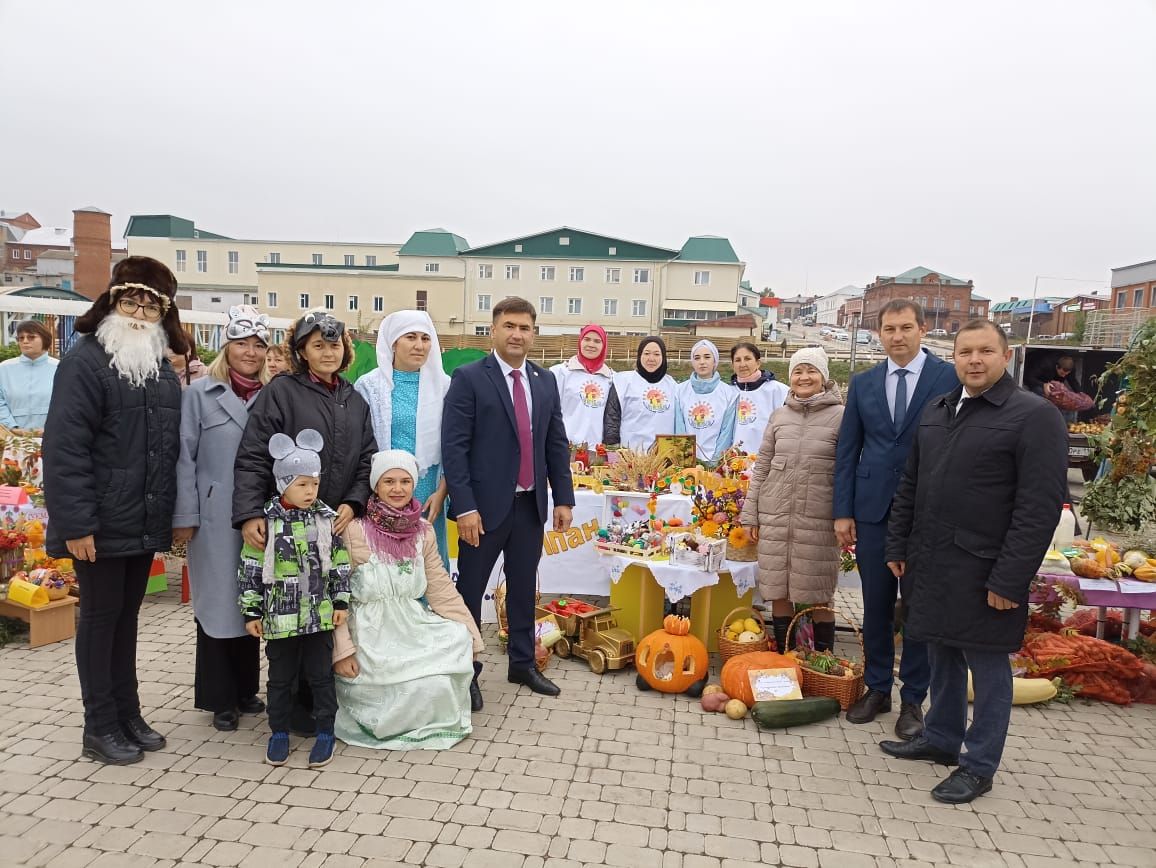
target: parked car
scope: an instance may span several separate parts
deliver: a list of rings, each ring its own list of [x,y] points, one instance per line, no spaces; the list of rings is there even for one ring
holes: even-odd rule
[[[928,337],[944,338],[948,337],[948,332],[944,329],[940,328],[936,328],[931,330],[927,333]]]
[[[825,326],[819,329],[819,333],[820,337],[827,337],[831,335],[835,331],[830,327]]]
[[[1039,335],[1036,340],[1043,341],[1050,341],[1056,339],[1051,335]]]
[[[857,331],[856,338],[856,343],[865,345],[871,343],[872,339],[871,333],[867,330],[861,329]]]
[[[1059,341],[1065,341],[1074,339],[1075,335],[1069,332],[1070,333],[1062,333],[1055,335],[1053,339]]]
[[[839,342],[850,342],[850,336],[848,332],[840,330],[834,333],[834,339]]]

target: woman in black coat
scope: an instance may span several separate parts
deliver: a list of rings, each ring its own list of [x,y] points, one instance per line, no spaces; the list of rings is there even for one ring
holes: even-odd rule
[[[81,337],[58,366],[43,442],[44,487],[49,518],[46,544],[50,556],[73,558],[81,591],[75,652],[84,710],[83,754],[102,763],[125,764],[141,760],[144,751],[161,749],[166,741],[142,719],[136,673],[137,621],[154,555],[171,547],[171,529],[176,493],[176,465],[180,447],[181,388],[164,352],[186,353],[187,341],[173,300],[178,283],[167,267],[154,259],[136,256],[119,262],[108,288],[75,324]]]
[[[326,313],[310,313],[294,322],[289,341],[293,373],[278,375],[262,389],[252,406],[234,465],[233,526],[241,530],[246,543],[263,550],[265,546],[265,505],[276,493],[268,444],[274,432],[294,437],[308,427],[321,433],[324,441],[321,457],[319,499],[337,511],[333,531],[341,534],[354,517],[363,515],[370,492],[369,477],[373,455],[378,451],[367,403],[339,373],[347,369],[354,357],[353,344],[342,323]],[[292,730],[307,735],[313,732],[311,695],[303,681],[298,688],[298,701],[292,717]]]

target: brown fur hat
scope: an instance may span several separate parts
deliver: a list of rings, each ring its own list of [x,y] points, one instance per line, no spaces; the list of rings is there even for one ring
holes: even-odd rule
[[[148,293],[155,296],[167,306],[161,322],[173,352],[184,355],[189,349],[188,336],[180,325],[179,311],[175,303],[175,297],[178,285],[175,276],[166,265],[150,257],[138,256],[128,256],[114,267],[108,289],[97,298],[90,309],[76,321],[75,331],[82,334],[93,334],[100,322],[114,310],[115,301],[111,289],[127,284],[138,284],[148,288]],[[131,287],[122,292],[144,291]]]

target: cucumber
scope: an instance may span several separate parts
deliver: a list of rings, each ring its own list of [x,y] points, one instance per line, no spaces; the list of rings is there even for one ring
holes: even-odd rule
[[[821,721],[838,715],[841,710],[839,702],[831,697],[814,697],[801,699],[756,702],[751,710],[751,716],[760,727],[769,729],[793,727]]]

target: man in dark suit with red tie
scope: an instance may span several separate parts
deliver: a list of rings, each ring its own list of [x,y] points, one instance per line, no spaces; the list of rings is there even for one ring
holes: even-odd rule
[[[534,657],[534,613],[537,575],[548,508],[547,483],[552,490],[554,530],[569,529],[574,501],[568,446],[556,384],[552,373],[525,359],[534,342],[535,307],[524,299],[510,296],[492,308],[492,355],[454,371],[445,401],[442,426],[442,457],[450,504],[450,517],[456,520],[459,534],[458,589],[479,625],[482,599],[498,555],[503,553],[507,595],[509,682],[525,684],[537,693],[556,697],[560,689],[537,670]],[[480,711],[482,700],[476,677],[470,691],[472,708]]]

